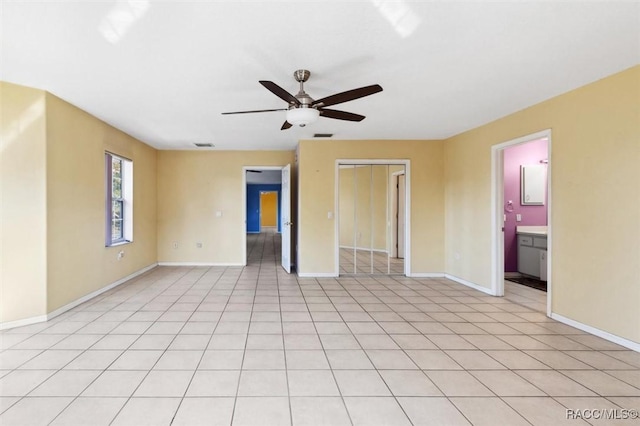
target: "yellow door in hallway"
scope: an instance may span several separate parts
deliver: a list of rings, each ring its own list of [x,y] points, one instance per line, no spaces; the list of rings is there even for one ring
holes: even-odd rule
[[[261,227],[277,227],[277,192],[261,192],[260,195],[261,223]]]

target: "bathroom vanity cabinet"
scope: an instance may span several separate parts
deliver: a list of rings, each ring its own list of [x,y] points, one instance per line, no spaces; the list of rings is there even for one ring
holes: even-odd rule
[[[543,275],[546,275],[546,265],[542,265],[541,258],[546,261],[547,239],[546,233],[517,233],[518,251],[518,272],[539,278]]]

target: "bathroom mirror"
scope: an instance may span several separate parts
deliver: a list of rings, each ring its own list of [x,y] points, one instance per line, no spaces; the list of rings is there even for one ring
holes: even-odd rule
[[[542,165],[523,165],[521,168],[521,205],[545,205],[546,183],[546,166]]]

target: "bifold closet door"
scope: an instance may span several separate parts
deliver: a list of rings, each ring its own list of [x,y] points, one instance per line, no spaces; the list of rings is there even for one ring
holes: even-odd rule
[[[341,165],[339,169],[339,223],[340,237],[339,247],[340,253],[339,258],[340,274],[390,274],[389,249],[389,165],[367,165],[359,164],[357,165]]]
[[[355,220],[354,245],[353,254],[355,258],[355,273],[362,274],[372,274],[371,252],[372,244],[372,216],[371,211],[372,207],[371,184],[372,165],[357,165],[355,168],[355,183],[354,187],[355,193],[354,222]]]
[[[339,274],[356,274],[355,251],[355,209],[356,205],[355,200],[356,192],[355,165],[340,165],[338,172],[339,183],[338,187],[339,193],[339,209],[338,213],[339,227]]]

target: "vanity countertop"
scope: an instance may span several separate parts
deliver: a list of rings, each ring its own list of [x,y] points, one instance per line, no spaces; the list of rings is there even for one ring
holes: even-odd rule
[[[516,233],[519,234],[526,234],[540,236],[547,236],[547,226],[517,226],[516,229]]]

